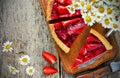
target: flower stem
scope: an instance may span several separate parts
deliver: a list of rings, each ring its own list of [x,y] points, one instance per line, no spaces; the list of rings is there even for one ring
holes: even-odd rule
[[[106,33],[105,37],[109,37],[112,33],[112,32],[115,30],[111,29]]]

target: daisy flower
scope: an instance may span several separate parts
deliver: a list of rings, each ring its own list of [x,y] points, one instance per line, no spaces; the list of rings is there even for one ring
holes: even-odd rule
[[[81,11],[85,9],[84,8],[86,4],[86,0],[80,0],[80,7]]]
[[[106,6],[100,6],[96,8],[95,8],[94,12],[96,13],[96,17],[99,18],[100,18],[104,17],[107,13],[106,12]],[[97,19],[99,20],[101,19]]]
[[[22,65],[28,65],[30,62],[30,57],[27,55],[22,55],[20,59],[19,58],[19,63]]]
[[[76,10],[79,9],[80,9],[80,5],[79,2],[74,2],[73,5]]]
[[[68,5],[67,7],[68,11],[72,14],[75,13],[75,7],[72,5]]]
[[[14,67],[10,65],[8,67],[9,72],[13,74],[15,74],[19,73],[19,70],[18,70]]]
[[[11,45],[12,45],[12,42],[8,41],[7,41],[3,44],[2,48],[3,46],[3,52],[8,52],[8,51],[12,52],[13,49]]]
[[[89,11],[88,13],[84,13],[82,14],[82,18],[84,18],[85,23],[89,25],[90,26],[91,26],[95,23],[94,16],[92,16],[92,15]]]
[[[33,67],[34,66],[28,66],[26,69],[26,74],[30,76],[32,76],[34,74],[35,70]]]
[[[108,17],[104,17],[101,21],[102,26],[105,28],[110,28],[110,25],[111,21]]]
[[[92,2],[87,1],[84,7],[83,7],[85,12],[94,12],[93,9],[94,11],[94,7],[92,3]]]
[[[116,30],[120,31],[120,26],[119,21],[114,20],[110,25],[110,29],[111,27],[114,31],[118,31]]]

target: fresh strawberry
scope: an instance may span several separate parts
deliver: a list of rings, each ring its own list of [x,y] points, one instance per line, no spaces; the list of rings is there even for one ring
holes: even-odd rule
[[[79,16],[80,18],[81,14],[80,10],[76,10],[75,13],[72,14],[70,13],[58,16],[61,18],[64,17],[72,17]]]
[[[57,59],[56,56],[48,52],[44,52],[46,51],[42,52],[42,55],[46,61],[47,61],[51,64],[52,64],[56,63]]]
[[[57,2],[63,5],[68,5],[72,4],[72,0],[56,0]]]
[[[45,66],[43,69],[44,74],[48,75],[51,74],[57,73],[59,71],[57,69],[49,66]]]
[[[87,38],[87,42],[90,43],[100,43],[100,40],[93,35],[91,33]]]
[[[56,33],[60,39],[61,38],[62,40],[66,40],[68,37],[66,29],[63,29],[59,31],[56,31]]]
[[[103,46],[100,47],[100,48],[95,51],[92,52],[96,55],[96,56],[106,51],[105,47]]]
[[[57,22],[59,23],[55,23],[54,26],[55,30],[57,30],[61,29],[62,25],[61,22]]]
[[[77,18],[70,20],[66,21],[62,21],[63,26],[65,26],[65,27],[76,23],[81,21],[82,23],[83,21],[83,19],[81,18]]]
[[[69,14],[69,12],[66,6],[58,6],[57,9],[57,11],[60,15]]]
[[[101,47],[103,45],[101,44],[94,44],[90,43],[88,44],[87,45],[87,51],[90,51],[95,50]]]
[[[87,52],[87,53],[84,58],[84,61],[88,61],[96,56],[91,52]]]
[[[51,16],[52,19],[57,19],[59,16],[59,14],[54,10],[53,9]]]
[[[87,48],[86,50],[85,46],[83,46],[79,53],[79,54],[84,56],[85,55],[87,54]]]
[[[84,57],[80,55],[79,55],[77,59],[75,61],[71,67],[71,68],[75,68],[76,67],[84,62]]]

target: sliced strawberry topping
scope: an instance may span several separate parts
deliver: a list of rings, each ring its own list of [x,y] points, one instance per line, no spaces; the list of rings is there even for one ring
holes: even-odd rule
[[[57,2],[63,5],[68,5],[72,4],[72,0],[56,0]]]
[[[84,61],[84,57],[79,55],[79,56],[75,61],[71,68],[77,67],[78,65],[83,63]]]
[[[59,38],[63,40],[67,40],[68,36],[66,31],[56,31],[57,34]]]
[[[57,13],[58,11],[59,15],[69,14],[69,12],[67,8],[65,7],[67,6],[58,6],[57,9]]]
[[[96,44],[92,43],[94,44],[91,43],[87,44],[86,48],[87,46],[87,51],[90,51],[95,50],[101,47],[102,46],[104,45],[100,44]]]
[[[56,23],[54,25],[55,30],[60,30],[62,26],[62,23],[60,22]]]
[[[91,33],[87,38],[87,42],[90,43],[100,43],[100,40],[93,35]]]
[[[57,0],[53,3],[52,8],[51,16],[52,20],[62,18],[66,18],[78,16],[81,16],[81,14],[80,10],[75,10],[75,13],[71,14],[71,12],[70,14],[67,8],[67,5],[70,5],[72,2],[72,0]],[[64,4],[66,5],[63,5]]]
[[[69,21],[64,21],[57,23],[54,24],[55,31],[60,40],[66,45],[66,46],[71,47],[71,46],[73,42],[82,31],[86,25],[83,20],[82,18],[75,18],[77,19],[67,20]]]
[[[77,57],[75,62],[73,63],[72,67],[72,69],[75,65],[76,67],[81,64],[79,61],[77,61],[79,58],[79,57],[84,56],[82,58],[84,59],[82,64],[89,61],[93,58],[97,56],[106,51],[106,49],[104,45],[102,43],[98,38],[91,34],[87,37],[87,38],[85,43],[83,47],[81,49],[79,53],[78,57]],[[77,64],[77,65],[76,66],[76,64]]]
[[[63,26],[67,26],[72,25],[78,22],[83,22],[83,19],[81,18],[76,18],[71,20],[65,21],[62,22]]]

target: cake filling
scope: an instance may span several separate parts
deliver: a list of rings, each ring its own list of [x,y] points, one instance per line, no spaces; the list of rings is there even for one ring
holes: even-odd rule
[[[75,10],[75,13],[71,14],[71,12],[70,14],[67,8],[67,6],[72,4],[72,0],[55,0],[52,6],[52,10],[51,15],[52,20],[57,19],[63,18],[67,17],[65,18],[77,16],[81,16],[80,10]]]
[[[87,39],[85,43],[81,49],[78,56],[72,66],[72,68],[76,67],[91,60],[93,58],[94,58],[99,55],[105,52],[106,50],[105,46],[104,46],[100,40],[92,34],[89,34],[89,37],[88,35]]]
[[[57,23],[54,24],[55,31],[60,40],[67,46],[70,48],[73,42],[82,31],[86,25],[83,20],[82,18],[76,18],[71,20],[65,21],[64,21]]]

